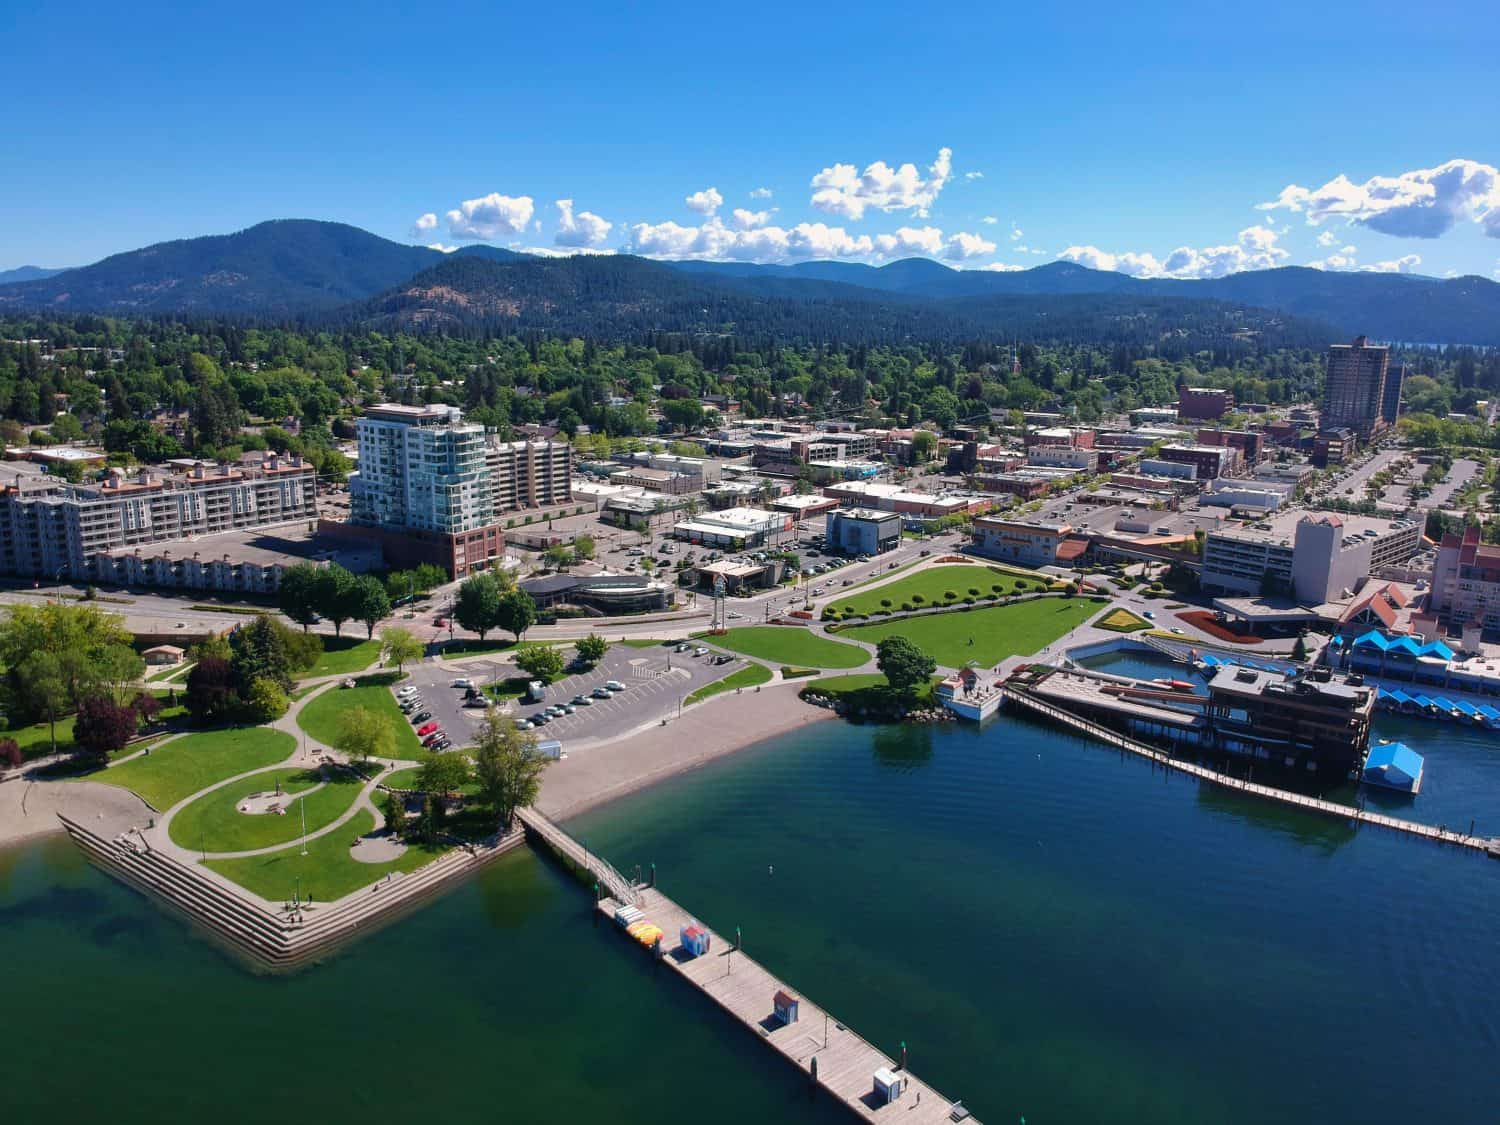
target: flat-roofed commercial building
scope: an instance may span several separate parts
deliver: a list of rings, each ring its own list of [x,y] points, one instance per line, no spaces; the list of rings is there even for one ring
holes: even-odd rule
[[[1241,456],[1238,450],[1227,446],[1212,446],[1181,444],[1169,444],[1160,448],[1158,460],[1192,465],[1199,480],[1210,480],[1214,478],[1235,475],[1241,463]]]
[[[1074,537],[1074,527],[1068,523],[1036,523],[984,515],[973,522],[973,545],[975,551],[987,557],[1030,567],[1069,565],[1083,552],[1067,545],[1073,542],[1082,543],[1082,549],[1087,549],[1087,538]]]
[[[1315,605],[1335,601],[1358,588],[1361,581],[1381,566],[1402,564],[1418,550],[1422,528],[1414,521],[1291,511],[1263,522],[1211,530],[1205,538],[1200,579],[1203,589],[1211,593],[1252,594],[1264,591],[1291,596],[1303,604]]]
[[[826,539],[828,550],[854,555],[875,555],[895,547],[900,544],[902,529],[902,517],[895,512],[863,508],[844,508],[827,514]]]
[[[1183,420],[1215,420],[1234,410],[1235,401],[1232,392],[1220,388],[1188,387],[1179,388],[1178,417]]]
[[[717,511],[701,513],[690,519],[678,522],[674,527],[674,536],[691,543],[740,549],[777,543],[784,534],[793,530],[794,518],[786,512],[774,512],[752,507],[735,507]]]
[[[928,519],[987,509],[991,504],[986,498],[971,495],[937,494],[921,493],[907,490],[898,485],[875,482],[851,482],[831,484],[824,488],[824,495],[855,506],[898,513]]]

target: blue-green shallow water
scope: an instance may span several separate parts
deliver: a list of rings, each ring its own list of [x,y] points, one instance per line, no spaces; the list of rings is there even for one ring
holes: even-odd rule
[[[916,1070],[987,1121],[1181,1123],[1492,1121],[1500,1092],[1496,896],[1500,864],[1384,833],[1363,831],[1211,790],[1048,729],[1004,718],[985,727],[881,728],[828,723],[713,764],[575,821],[572,827],[624,869],[655,861],[664,888],[724,933],[740,926],[751,952],[889,1052],[905,1038]],[[588,926],[585,897],[553,868],[520,853],[419,914],[292,980],[251,977],[138,898],[82,864],[63,842],[0,855],[0,927],[7,959],[8,1042],[3,1120],[258,1121],[281,1110],[336,1123],[420,1114],[455,1120],[659,1121],[684,1113],[709,1122],[843,1120],[841,1110],[805,1098],[801,1081],[748,1034],[650,965],[614,932]]]

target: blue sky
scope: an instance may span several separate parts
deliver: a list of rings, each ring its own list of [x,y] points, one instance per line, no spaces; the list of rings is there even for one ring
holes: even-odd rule
[[[39,4],[7,13],[6,175],[0,176],[0,265],[73,265],[164,239],[226,232],[277,216],[342,220],[394,239],[452,246],[479,239],[518,248],[628,250],[652,254],[787,261],[836,256],[878,262],[922,253],[966,268],[1018,268],[1062,257],[1132,273],[1200,276],[1285,263],[1500,276],[1500,19],[1492,3],[1261,5],[1213,15],[1204,4],[1079,4],[1010,12],[1000,5],[573,5],[418,4],[179,6],[144,2],[134,5]]]

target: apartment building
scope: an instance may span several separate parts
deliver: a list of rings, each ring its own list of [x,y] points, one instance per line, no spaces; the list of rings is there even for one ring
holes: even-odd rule
[[[1182,420],[1215,420],[1234,410],[1235,401],[1232,392],[1220,388],[1188,387],[1179,388],[1178,417]]]
[[[565,441],[542,440],[500,441],[496,435],[488,434],[484,454],[486,468],[489,474],[489,492],[495,514],[516,510],[561,505],[572,501],[573,447]]]
[[[1428,607],[1443,623],[1456,628],[1477,625],[1486,631],[1500,630],[1500,546],[1482,544],[1480,527],[1466,528],[1462,535],[1452,534],[1445,536],[1437,552]]]
[[[69,486],[52,477],[10,475],[0,494],[0,569],[12,574],[88,580],[97,577],[95,560],[115,550],[316,518],[316,470],[298,456],[269,456],[257,467],[196,463],[184,473],[145,467],[130,475],[116,468],[99,484]]]
[[[1362,441],[1367,441],[1387,425],[1382,412],[1386,405],[1385,383],[1389,361],[1389,348],[1370,344],[1366,336],[1359,336],[1350,345],[1332,344],[1329,351],[1321,425],[1326,430],[1349,429]]]
[[[1169,444],[1160,448],[1158,459],[1193,466],[1198,479],[1205,480],[1234,475],[1238,472],[1242,462],[1240,452],[1232,447],[1180,444]]]

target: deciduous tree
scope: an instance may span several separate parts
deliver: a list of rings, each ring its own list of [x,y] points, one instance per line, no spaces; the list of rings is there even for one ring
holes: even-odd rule
[[[518,668],[529,675],[545,682],[549,682],[562,674],[565,666],[563,657],[555,646],[534,644],[521,647],[516,651],[515,661]]]
[[[609,642],[600,635],[592,633],[576,643],[575,649],[579,660],[586,665],[591,666],[598,664],[609,650]]]
[[[335,740],[335,746],[357,762],[362,763],[372,757],[389,757],[394,746],[394,735],[391,725],[384,716],[369,707],[354,707],[344,712],[340,717],[338,734]]]
[[[418,786],[425,792],[437,795],[448,795],[457,793],[472,778],[472,768],[469,759],[461,753],[446,753],[425,755],[418,773]]]
[[[517,810],[533,804],[540,790],[542,774],[549,761],[537,751],[535,735],[518,730],[511,718],[492,708],[487,711],[479,729],[476,742],[475,773],[483,799],[493,808],[501,829],[508,828]]]
[[[893,690],[902,695],[910,695],[918,686],[927,682],[936,670],[936,662],[907,637],[894,635],[881,640],[877,646],[877,665]]]
[[[387,662],[395,664],[398,672],[403,669],[405,663],[420,660],[425,650],[425,645],[409,630],[402,627],[390,627],[382,631],[382,649]]]
[[[305,632],[318,615],[318,568],[308,563],[301,563],[287,569],[283,574],[278,588],[278,603],[282,613],[302,625]]]
[[[513,634],[519,643],[525,632],[536,622],[536,606],[532,598],[523,590],[516,588],[502,595],[499,599],[496,612],[495,624]]]
[[[476,633],[482,641],[488,632],[498,624],[498,616],[501,594],[494,576],[487,571],[470,577],[459,586],[454,613],[455,620],[466,629]]]
[[[86,698],[79,707],[75,722],[74,735],[76,745],[87,753],[102,760],[125,746],[138,730],[139,719],[136,711],[131,706],[118,704],[109,696],[101,694]]]
[[[354,618],[367,626],[367,637],[372,639],[374,627],[391,613],[391,602],[382,583],[372,576],[367,575],[356,578],[354,595],[355,609]]]

